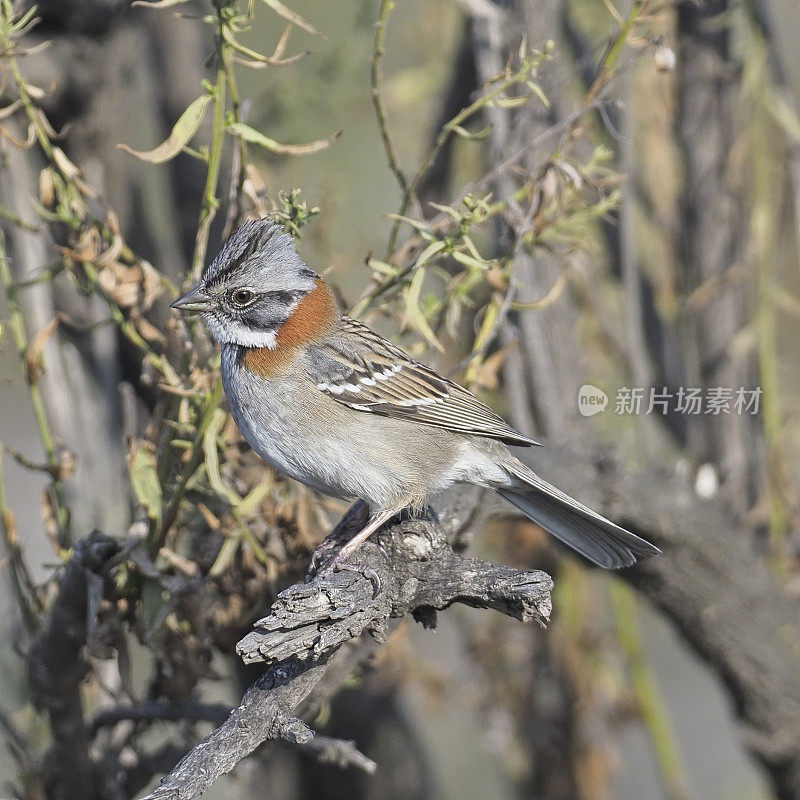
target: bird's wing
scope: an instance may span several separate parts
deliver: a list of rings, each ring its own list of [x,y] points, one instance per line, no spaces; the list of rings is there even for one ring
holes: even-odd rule
[[[359,322],[344,316],[336,333],[309,349],[308,369],[319,390],[341,403],[357,410],[439,427],[461,433],[493,438],[515,445],[536,445],[535,441],[523,435],[465,389],[439,375],[431,369],[413,360],[402,350]]]

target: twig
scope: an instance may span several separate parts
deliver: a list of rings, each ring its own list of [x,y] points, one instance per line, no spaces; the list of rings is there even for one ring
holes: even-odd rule
[[[223,237],[227,238],[241,221],[241,198],[246,177],[247,161],[247,144],[243,137],[238,137],[231,164],[231,184],[229,198],[229,207]],[[230,53],[226,50],[220,53],[221,63],[225,73],[228,90],[231,100],[232,115],[235,122],[243,123],[246,116],[247,104],[243,104],[240,98],[231,63]]]
[[[111,317],[124,337],[139,350],[144,360],[157,371],[171,388],[181,388],[183,384],[168,359],[163,355],[156,353],[131,322],[117,303],[105,290],[100,282],[97,270],[92,262],[83,262],[82,266],[96,294],[106,303]]]
[[[189,483],[203,459],[203,442],[206,431],[212,420],[214,412],[217,408],[222,394],[222,381],[218,376],[206,401],[201,420],[197,428],[188,460],[177,479],[175,491],[164,515],[161,526],[157,530],[149,545],[151,554],[157,553],[165,543],[168,532],[176,520],[181,504]]]
[[[400,168],[388,129],[387,119],[380,86],[382,79],[381,61],[384,53],[384,46],[385,32],[389,17],[394,7],[394,0],[382,0],[378,20],[375,26],[375,36],[371,61],[371,96],[377,119],[378,126],[390,169],[394,174],[403,193],[407,193],[408,189],[407,179]]]
[[[206,178],[189,278],[192,283],[197,282],[200,278],[206,255],[211,223],[218,207],[218,200],[216,194],[221,162],[222,147],[226,131],[225,119],[226,97],[226,89],[228,82],[226,64],[230,47],[222,33],[222,27],[228,24],[222,17],[223,4],[216,5],[219,22],[220,32],[218,39],[218,58],[219,62],[213,96],[214,110],[212,126],[212,136],[209,151]]]
[[[9,311],[9,325],[19,358],[25,373],[35,420],[49,470],[52,477],[51,490],[52,499],[61,546],[69,547],[69,514],[65,503],[62,484],[58,477],[59,462],[54,437],[51,430],[37,374],[32,370],[25,368],[29,344],[25,328],[24,318],[16,296],[16,292],[6,252],[4,235],[0,230],[0,281],[7,299]]]
[[[241,703],[230,715],[227,720],[187,754],[158,788],[146,796],[145,800],[187,800],[198,797],[220,776],[231,771],[236,764],[267,739],[283,738],[295,743],[307,743],[313,736],[313,732],[292,714],[326,673],[327,666],[323,662],[309,669],[296,659],[291,663],[283,663],[273,666],[246,693]]]
[[[309,751],[322,763],[329,764],[343,768],[353,766],[371,775],[377,770],[377,764],[359,751],[353,741],[316,735],[307,743],[302,745],[302,749]]]
[[[39,615],[43,611],[36,591],[36,587],[22,553],[13,514],[7,504],[5,495],[3,465],[3,454],[5,447],[0,442],[0,526],[8,553],[7,557],[13,585],[23,622],[29,633],[34,634],[39,628]]]
[[[91,727],[93,735],[102,728],[112,726],[124,721],[170,721],[211,722],[218,724],[226,718],[231,710],[230,706],[219,703],[204,703],[172,700],[167,702],[144,701],[135,705],[121,705],[99,711],[92,722]]]
[[[460,110],[439,132],[429,152],[407,185],[398,213],[391,230],[387,250],[386,260],[389,261],[393,253],[402,218],[415,194],[420,183],[451,135],[479,111],[502,97],[507,90],[516,85],[527,81],[544,56],[542,53],[533,58],[523,58],[522,66],[514,72],[505,76],[494,88],[486,92],[467,107]]]

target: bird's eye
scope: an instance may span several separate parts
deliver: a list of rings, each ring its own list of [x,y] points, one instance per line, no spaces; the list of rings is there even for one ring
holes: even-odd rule
[[[241,288],[234,291],[231,296],[231,299],[234,305],[241,307],[248,305],[254,298],[254,292],[248,289]]]

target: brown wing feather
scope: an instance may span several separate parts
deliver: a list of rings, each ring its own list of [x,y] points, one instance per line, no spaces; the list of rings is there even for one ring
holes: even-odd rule
[[[357,321],[344,317],[336,333],[310,348],[309,370],[319,389],[337,401],[354,409],[439,427],[457,432],[493,438],[515,445],[535,445],[535,441],[517,431],[491,409],[463,388],[409,357],[405,352]]]

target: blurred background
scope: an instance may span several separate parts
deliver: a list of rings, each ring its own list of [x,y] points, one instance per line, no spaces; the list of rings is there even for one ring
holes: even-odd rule
[[[341,304],[478,394],[547,448],[519,454],[552,482],[662,547],[663,557],[613,576],[588,569],[506,508],[474,534],[472,550],[499,562],[549,571],[555,582],[553,621],[546,631],[461,606],[442,613],[434,633],[405,620],[371,663],[307,718],[316,730],[353,740],[379,765],[373,777],[318,764],[286,744],[267,744],[207,794],[213,798],[506,798],[608,800],[800,798],[800,674],[797,320],[800,315],[800,8],[794,0],[702,3],[523,0],[355,0],[133,4],[111,0],[39,2],[29,29],[26,2],[3,7],[0,220],[5,239],[0,307],[0,495],[4,540],[0,561],[0,778],[4,797],[138,797],[210,729],[210,722],[160,716],[103,723],[103,713],[120,705],[194,703],[234,706],[256,676],[238,666],[233,647],[281,588],[300,579],[312,549],[345,509],[266,472],[222,414],[201,463],[186,471],[217,372],[214,350],[202,331],[177,322],[167,308],[189,272],[212,258],[237,220],[275,210],[298,228],[300,253],[338,290]],[[74,543],[96,528],[118,540],[143,535],[152,560],[115,567],[97,604],[97,629],[74,647],[71,729],[62,718],[67,696],[38,666]],[[255,491],[247,514],[233,513]]]

